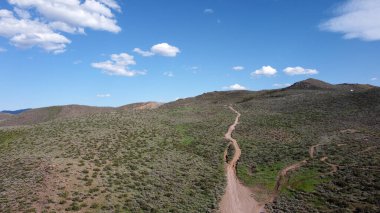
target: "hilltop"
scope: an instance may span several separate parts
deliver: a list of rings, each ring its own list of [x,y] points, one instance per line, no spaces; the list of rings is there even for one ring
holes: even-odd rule
[[[126,110],[136,110],[151,109],[155,109],[161,106],[162,104],[163,103],[153,102],[143,102],[141,103],[135,103],[126,105],[119,107],[119,109]]]
[[[285,89],[296,89],[317,90],[330,90],[353,91],[363,91],[376,88],[377,87],[367,84],[348,84],[350,83],[338,84],[334,85],[323,81],[311,78],[307,79],[293,84]]]
[[[297,82],[287,88],[290,89],[308,89],[325,90],[334,89],[335,87],[334,85],[327,83],[326,82],[311,78],[305,80],[298,82]]]

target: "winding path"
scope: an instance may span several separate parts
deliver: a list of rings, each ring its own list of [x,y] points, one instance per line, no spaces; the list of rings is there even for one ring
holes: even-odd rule
[[[231,135],[239,121],[241,114],[232,107],[230,105],[230,109],[237,114],[235,121],[229,128],[225,135],[225,139],[229,140],[233,146],[235,151],[232,159],[227,163],[225,160],[225,168],[227,180],[227,186],[224,194],[221,201],[220,206],[221,213],[260,213],[265,212],[264,205],[257,202],[252,195],[252,191],[247,187],[242,184],[238,179],[236,175],[236,166],[241,154],[241,150],[237,142]]]
[[[296,170],[307,163],[307,162],[306,158],[305,160],[292,164],[288,166],[281,170],[277,178],[276,182],[275,187],[272,198],[271,197],[271,201],[272,203],[277,196],[284,181],[284,179],[288,174],[290,172],[294,170]]]
[[[319,160],[322,162],[323,162],[331,167],[331,172],[327,173],[329,174],[332,174],[336,172],[337,172],[338,168],[338,165],[329,163],[326,161],[328,158],[327,156],[323,157]]]

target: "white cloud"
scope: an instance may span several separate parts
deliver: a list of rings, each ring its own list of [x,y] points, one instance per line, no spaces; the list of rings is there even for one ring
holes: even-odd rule
[[[155,54],[149,51],[144,51],[139,48],[135,48],[134,47],[133,52],[135,52],[144,57],[154,56],[153,55]]]
[[[126,53],[123,53],[119,54],[112,54],[111,56],[111,60],[109,60],[102,62],[92,63],[92,67],[103,70],[106,73],[110,75],[114,75],[132,77],[138,75],[142,75],[146,74],[146,71],[141,71],[131,70],[130,71],[129,66],[137,64],[135,63],[134,57]]]
[[[277,70],[274,68],[270,66],[263,66],[262,68],[255,71],[251,73],[251,76],[256,76],[263,75],[268,77],[273,76],[277,73]]]
[[[96,30],[102,30],[117,33],[122,29],[118,25],[109,6],[112,2],[115,4],[117,3],[113,1],[107,1],[87,0],[83,1],[77,0],[17,0],[8,0],[9,3],[19,8],[24,9],[33,9],[39,13],[42,17],[50,22],[58,21],[59,22],[63,22],[73,27],[84,28],[90,28]],[[109,5],[105,4],[105,2],[109,2]]]
[[[352,39],[356,38],[361,39],[367,41],[371,41],[380,40],[380,0],[349,0],[336,9],[336,17],[335,17],[321,24],[320,27],[323,30],[340,33],[343,33],[345,39]]]
[[[157,54],[163,56],[170,57],[174,57],[180,52],[179,48],[176,47],[168,44],[169,43],[159,43],[161,44],[157,44],[153,46],[152,45],[151,51],[152,53]]]
[[[161,43],[154,45],[153,45],[150,50],[151,51],[146,51],[142,50],[139,48],[134,48],[134,50],[133,51],[144,57],[147,57],[155,55],[159,55],[167,57],[174,57],[180,52],[179,48],[178,48],[167,43]]]
[[[223,87],[224,89],[233,90],[246,90],[246,87],[243,86],[238,84],[234,84],[229,86]]]
[[[209,8],[207,9],[205,9],[204,12],[206,14],[213,14],[214,12],[214,10]]]
[[[285,74],[290,75],[313,75],[318,74],[318,71],[315,69],[306,69],[302,67],[298,66],[296,67],[288,67],[283,70]]]
[[[8,51],[7,50],[7,49],[0,47],[0,53]]]
[[[174,74],[171,72],[165,72],[162,74],[168,77],[174,77]]]
[[[74,27],[67,24],[63,22],[57,21],[49,23],[49,27],[53,30],[60,31],[73,34],[85,34],[84,29],[82,28]]]
[[[88,28],[95,30],[99,30],[117,33],[122,30],[117,24],[113,10],[121,11],[120,6],[113,0],[21,0],[8,0],[9,4],[14,7],[14,12],[4,9],[0,9],[0,36],[8,38],[14,46],[22,48],[39,47],[49,52],[58,53],[64,52],[67,44],[71,42],[68,38],[59,32],[74,34],[85,34],[85,29]]]
[[[107,98],[111,97],[111,94],[97,94],[96,96],[99,98]]]
[[[231,68],[236,71],[241,71],[245,69],[243,66],[235,66]]]
[[[379,79],[376,77],[374,77],[369,80],[373,81],[377,81]]]
[[[282,88],[284,87],[288,87],[292,85],[288,83],[276,83],[272,85],[275,87]]]
[[[6,10],[0,10],[0,36],[2,36],[10,39],[11,44],[17,47],[24,48],[29,48],[35,46],[37,46],[49,52],[58,53],[65,51],[66,45],[72,42],[64,36],[60,34],[55,32],[47,25],[36,20],[24,19],[19,19],[15,17],[12,11]]]

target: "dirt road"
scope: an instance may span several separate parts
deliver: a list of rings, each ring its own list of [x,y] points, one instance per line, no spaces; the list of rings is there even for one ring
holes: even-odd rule
[[[224,194],[221,201],[220,206],[221,213],[258,213],[265,212],[264,208],[264,204],[258,203],[254,198],[252,192],[249,188],[244,186],[238,179],[236,175],[236,166],[241,154],[241,150],[237,142],[231,135],[239,121],[241,114],[230,106],[229,108],[237,114],[235,121],[229,128],[226,134],[225,133],[225,138],[230,141],[233,146],[235,151],[232,159],[227,163],[225,163],[225,168],[227,180],[227,186]]]

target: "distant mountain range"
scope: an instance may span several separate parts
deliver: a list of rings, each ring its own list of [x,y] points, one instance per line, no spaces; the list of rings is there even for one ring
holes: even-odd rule
[[[12,110],[14,111],[10,110],[8,110],[0,111],[0,113],[5,113],[15,115],[19,114],[26,111],[30,110],[30,108],[26,109]]]

